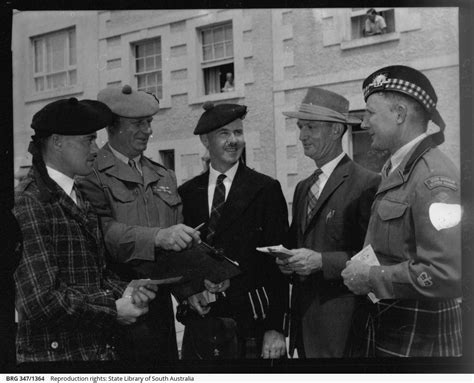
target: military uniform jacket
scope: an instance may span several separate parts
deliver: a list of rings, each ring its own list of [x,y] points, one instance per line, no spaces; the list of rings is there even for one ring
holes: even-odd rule
[[[128,165],[116,158],[106,144],[98,153],[93,173],[80,182],[79,186],[97,210],[102,223],[106,245],[114,262],[125,263],[134,260],[153,261],[155,257],[155,237],[160,228],[165,228],[182,222],[181,207],[181,200],[177,192],[176,178],[174,172],[142,156],[141,163],[143,179]]]
[[[455,356],[461,353],[461,320],[459,306],[454,298],[461,297],[461,256],[460,219],[456,219],[455,211],[460,202],[460,188],[458,172],[454,165],[434,144],[429,135],[409,153],[400,165],[388,177],[384,177],[378,190],[373,207],[365,244],[371,244],[381,265],[371,268],[369,281],[372,291],[382,300],[379,304],[378,326],[375,335],[375,344],[379,351],[392,355],[403,356]]]
[[[86,361],[109,360],[115,357],[110,337],[115,328],[117,315],[115,301],[120,298],[126,285],[107,269],[105,265],[104,247],[97,217],[89,203],[85,202],[84,209],[79,209],[70,197],[55,183],[52,189],[47,188],[33,167],[29,174],[16,188],[14,214],[21,228],[23,239],[23,251],[19,265],[14,274],[16,290],[16,306],[19,317],[16,346],[17,350],[17,362],[60,361]]]
[[[94,167],[94,172],[82,180],[78,185],[96,209],[101,221],[106,246],[109,252],[108,264],[124,280],[129,281],[135,278],[148,278],[155,259],[155,253],[161,250],[155,247],[155,237],[159,230],[182,222],[182,207],[181,200],[177,192],[176,178],[174,172],[142,155],[141,160],[142,178],[127,164],[115,157],[107,144],[99,150]],[[150,304],[150,312],[138,321],[142,322],[127,327],[136,339],[146,338],[160,351],[159,359],[177,359],[177,348],[171,296],[167,288],[160,288],[155,299]],[[135,347],[144,352],[140,346],[141,341],[135,340]]]
[[[379,175],[360,166],[345,155],[337,165],[321,192],[315,207],[316,213],[306,226],[307,196],[312,183],[310,177],[299,182],[296,187],[293,200],[293,215],[289,238],[289,248],[306,248],[322,253],[322,269],[301,281],[297,276],[293,277],[292,314],[290,344],[290,355],[298,338],[302,333],[306,355],[310,357],[341,357],[346,345],[355,297],[343,284],[341,273],[349,259],[362,248],[370,215],[370,209],[380,182]],[[329,301],[330,311],[323,310],[322,305]]]
[[[278,268],[273,257],[257,251],[256,247],[282,244],[284,242],[288,229],[287,206],[279,182],[267,176],[250,169],[240,163],[228,195],[214,238],[214,247],[224,249],[226,256],[238,262],[243,273],[230,280],[230,287],[225,291],[228,313],[238,321],[240,327],[251,328],[254,319],[264,320],[265,330],[273,329],[282,332],[288,293],[288,285]],[[179,192],[183,201],[183,212],[185,223],[193,227],[209,221],[208,192],[209,170],[180,186]],[[207,224],[200,230],[202,239],[207,237]]]

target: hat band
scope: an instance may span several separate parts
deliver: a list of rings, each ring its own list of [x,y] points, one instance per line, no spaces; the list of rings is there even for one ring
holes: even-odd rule
[[[317,105],[309,104],[300,104],[299,111],[315,115],[322,118],[331,118],[339,122],[343,123],[347,123],[347,116],[343,114],[332,109]]]
[[[387,90],[398,91],[406,94],[411,96],[421,103],[425,108],[426,110],[430,111],[436,107],[436,103],[434,101],[427,92],[417,85],[408,81],[394,78],[389,78],[391,79],[386,79],[382,82],[377,82],[374,78],[374,81],[366,86],[363,90],[365,101],[368,97],[375,89],[383,90]]]

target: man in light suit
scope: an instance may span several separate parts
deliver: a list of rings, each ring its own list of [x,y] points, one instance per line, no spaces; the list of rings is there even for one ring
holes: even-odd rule
[[[314,160],[317,170],[309,177],[297,184],[293,201],[293,216],[289,239],[289,245],[295,255],[285,260],[276,260],[283,274],[292,275],[293,286],[292,301],[292,318],[290,330],[290,356],[296,346],[299,357],[313,358],[342,357],[346,355],[353,313],[357,303],[356,298],[343,284],[340,274],[347,261],[362,248],[370,214],[370,208],[380,180],[379,176],[353,162],[342,150],[342,137],[348,125],[357,125],[361,121],[348,116],[349,102],[338,94],[313,86],[308,91],[298,111],[284,113],[287,117],[296,118],[305,155]]]
[[[242,119],[246,116],[247,107],[243,105],[205,103],[203,113],[194,132],[210,152],[210,169],[185,183],[178,190],[183,202],[184,223],[194,228],[204,222],[205,226],[200,229],[202,239],[217,248],[222,248],[227,257],[239,263],[242,273],[223,284],[211,284],[204,280],[206,290],[217,293],[217,300],[211,303],[202,296],[198,300],[195,295],[189,299],[191,305],[198,313],[233,318],[237,324],[239,347],[238,358],[260,357],[267,358],[278,358],[286,355],[286,346],[283,331],[284,312],[286,308],[288,285],[271,256],[256,251],[256,247],[280,244],[287,234],[288,224],[286,203],[279,182],[267,176],[250,169],[242,163],[241,157],[245,144]],[[186,329],[183,340],[183,358],[187,353],[189,335]]]

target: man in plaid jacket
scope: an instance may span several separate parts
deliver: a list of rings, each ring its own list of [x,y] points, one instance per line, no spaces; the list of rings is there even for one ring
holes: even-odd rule
[[[74,176],[85,176],[92,171],[92,165],[97,152],[96,131],[104,127],[112,117],[110,109],[99,101],[70,99],[49,103],[33,117],[32,127],[35,131],[29,150],[33,155],[33,166],[27,177],[18,185],[15,198],[14,214],[21,228],[23,240],[23,254],[14,275],[16,294],[16,307],[19,315],[16,345],[17,362],[72,361],[114,360],[113,332],[117,324],[125,325],[133,323],[148,310],[148,301],[155,297],[152,286],[136,290],[120,281],[105,268],[104,246],[96,215],[88,202],[81,197],[74,184]]]

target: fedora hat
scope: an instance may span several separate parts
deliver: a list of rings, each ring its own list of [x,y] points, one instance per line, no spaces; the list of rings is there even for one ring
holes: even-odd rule
[[[309,87],[303,100],[297,111],[283,112],[284,115],[293,118],[308,120],[318,121],[337,122],[349,125],[359,125],[362,121],[356,117],[349,116],[349,101],[341,95],[318,87]]]

